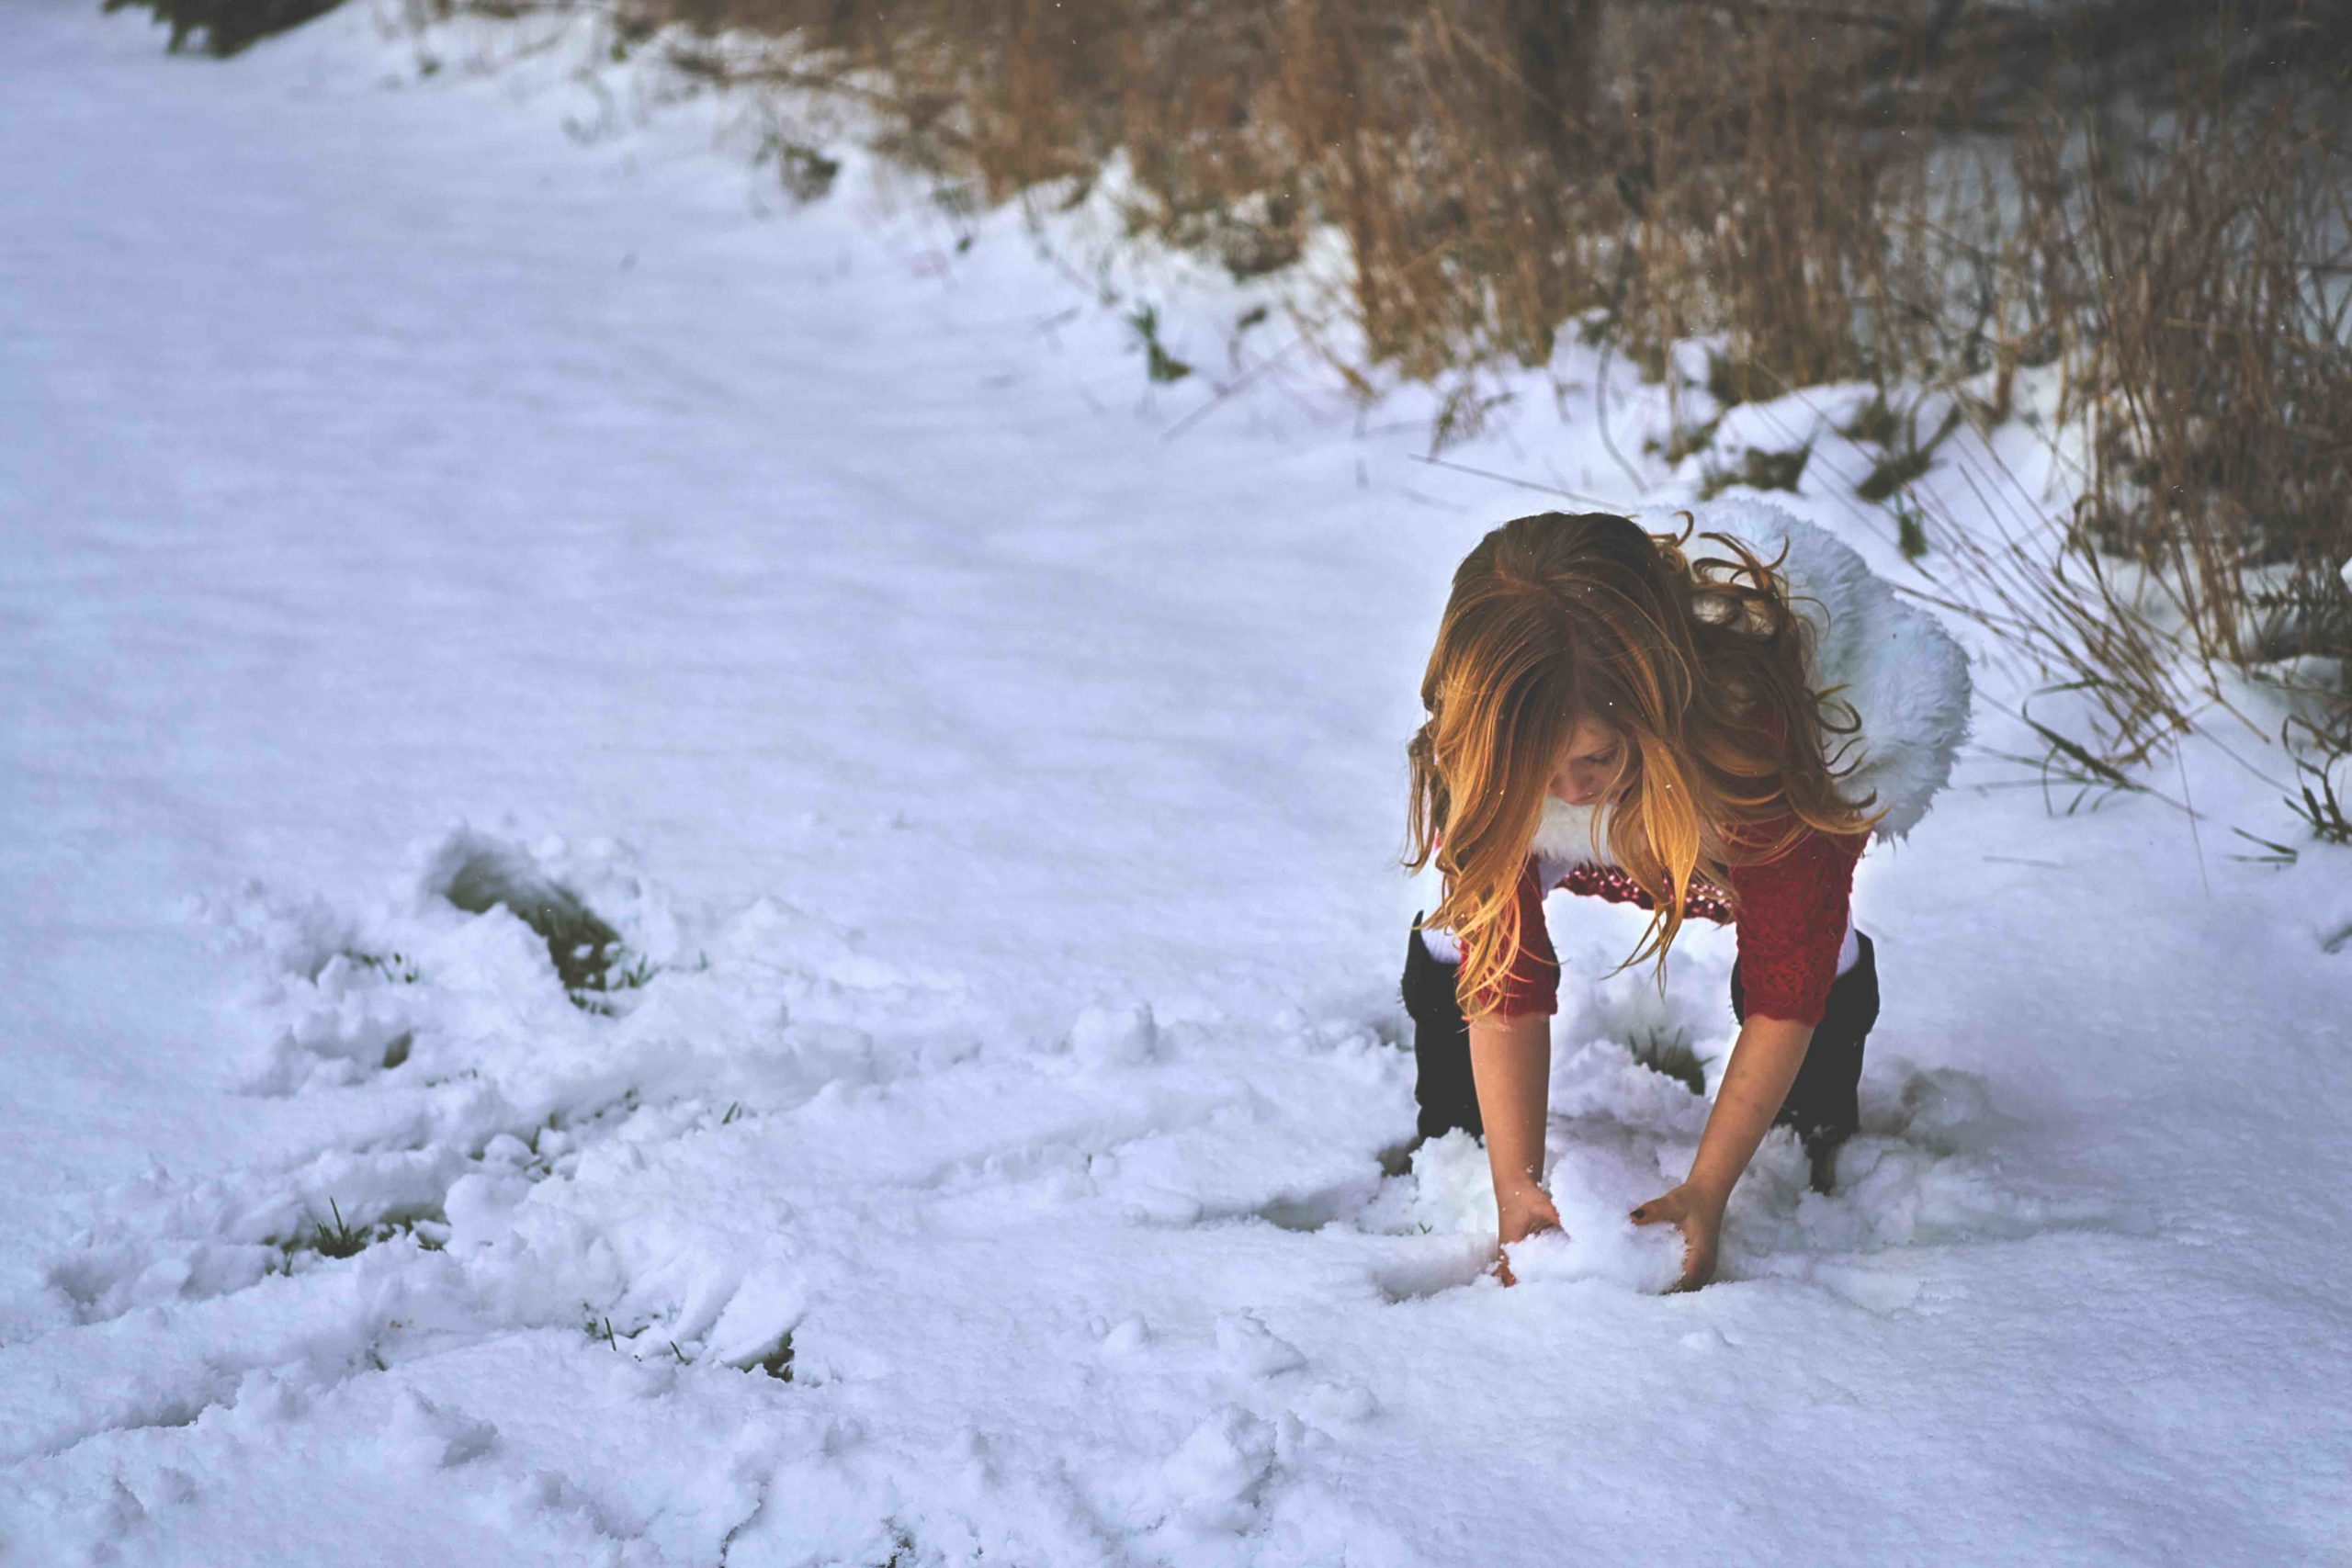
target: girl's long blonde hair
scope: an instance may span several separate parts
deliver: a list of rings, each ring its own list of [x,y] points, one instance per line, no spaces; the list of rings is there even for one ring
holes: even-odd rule
[[[1520,948],[1516,887],[1542,817],[1548,784],[1580,722],[1590,720],[1624,739],[1623,789],[1605,814],[1608,852],[1657,906],[1643,942],[1619,969],[1656,954],[1660,984],[1695,873],[1730,895],[1729,866],[1777,859],[1811,828],[1839,835],[1866,832],[1883,814],[1841,798],[1824,737],[1858,733],[1858,715],[1838,723],[1826,709],[1838,688],[1811,689],[1812,626],[1792,609],[1781,556],[1766,564],[1738,539],[1711,532],[1736,558],[1691,562],[1683,552],[1696,519],[1679,535],[1652,535],[1622,515],[1550,513],[1517,518],[1488,534],[1459,566],[1421,689],[1429,718],[1411,740],[1410,869],[1436,862],[1446,892],[1425,923],[1452,929],[1464,951],[1457,987],[1466,1010],[1487,1008]]]

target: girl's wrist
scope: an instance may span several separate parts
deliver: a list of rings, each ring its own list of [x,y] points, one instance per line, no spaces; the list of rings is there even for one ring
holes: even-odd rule
[[[1694,1170],[1683,1186],[1692,1201],[1704,1205],[1719,1217],[1726,1208],[1731,1190],[1736,1184],[1737,1173],[1727,1183],[1713,1179]]]
[[[1498,1204],[1501,1206],[1523,1205],[1532,1201],[1548,1201],[1549,1195],[1538,1181],[1531,1177],[1496,1186]]]

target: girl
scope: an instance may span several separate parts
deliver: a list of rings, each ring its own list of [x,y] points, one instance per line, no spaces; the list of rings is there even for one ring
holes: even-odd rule
[[[1906,834],[1946,779],[1966,724],[1970,688],[1961,650],[1928,617],[1900,604],[1852,551],[1823,532],[1761,502],[1722,502],[1708,509],[1723,553],[1685,548],[1697,524],[1655,535],[1625,516],[1550,513],[1514,520],[1488,535],[1459,566],[1422,686],[1428,719],[1410,744],[1412,868],[1435,864],[1444,894],[1411,933],[1402,990],[1415,1023],[1420,1132],[1430,1137],[1459,1126],[1486,1139],[1503,1246],[1560,1223],[1542,1183],[1557,964],[1544,926],[1543,897],[1555,886],[1651,910],[1645,938],[1620,968],[1655,955],[1662,991],[1667,951],[1691,917],[1736,926],[1731,1007],[1741,1026],[1686,1181],[1633,1211],[1635,1224],[1674,1224],[1686,1241],[1682,1290],[1709,1280],[1728,1195],[1770,1126],[1791,1125],[1804,1145],[1815,1189],[1830,1190],[1838,1148],[1855,1130],[1863,1043],[1879,1012],[1875,946],[1848,919],[1851,874],[1867,838]],[[1768,565],[1747,540],[1780,551]]]

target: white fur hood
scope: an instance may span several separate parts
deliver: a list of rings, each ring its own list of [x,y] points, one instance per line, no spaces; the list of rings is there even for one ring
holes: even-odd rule
[[[1812,625],[1815,638],[1815,688],[1845,684],[1836,699],[1849,703],[1860,720],[1859,737],[1832,737],[1833,749],[1854,739],[1859,764],[1839,791],[1854,799],[1874,791],[1887,815],[1873,831],[1872,840],[1900,840],[1917,825],[1950,776],[1958,748],[1967,734],[1973,692],[1963,650],[1927,613],[1898,599],[1856,551],[1819,527],[1763,501],[1731,498],[1692,506],[1698,527],[1684,547],[1692,559],[1734,559],[1721,543],[1697,536],[1713,531],[1732,535],[1769,562],[1788,545],[1783,569],[1799,613]],[[1549,797],[1533,848],[1544,859],[1571,864],[1594,859],[1593,807],[1576,807]],[[1680,509],[1647,509],[1634,520],[1651,532],[1681,532]]]

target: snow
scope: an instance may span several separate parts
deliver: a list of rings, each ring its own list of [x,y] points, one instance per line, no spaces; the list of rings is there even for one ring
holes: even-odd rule
[[[1417,674],[1453,562],[1529,494],[1423,463],[1429,400],[1399,389],[1365,418],[1300,355],[1213,403],[1246,291],[1154,261],[1163,335],[1201,374],[1153,388],[1131,330],[1001,212],[966,252],[854,159],[834,197],[788,214],[743,156],[743,107],[696,98],[586,137],[564,72],[435,73],[356,6],[228,63],[169,58],[140,20],[45,0],[14,16],[0,217],[0,1028],[12,1068],[0,1134],[0,1556],[28,1562],[1065,1563],[2321,1561],[2352,1540],[2352,1154],[2337,1121],[2352,1096],[2352,858],[2285,816],[2274,697],[2149,773],[2202,818],[2137,793],[2057,816],[1997,751],[2034,750],[2014,705],[2033,684],[1952,615],[1978,666],[1977,746],[1914,836],[1861,863],[1857,922],[1879,942],[1886,999],[1838,1195],[1810,1193],[1792,1142],[1770,1140],[1733,1202],[1721,1284],[1666,1297],[1671,1247],[1623,1217],[1682,1174],[1706,1108],[1632,1051],[1677,1032],[1715,1066],[1730,1043],[1728,932],[1686,932],[1663,998],[1623,957],[1635,916],[1555,899],[1563,966],[1550,1179],[1569,1230],[1516,1248],[1517,1290],[1495,1285],[1483,1154],[1459,1134],[1418,1149],[1394,983],[1411,904],[1396,869]],[[1751,408],[1640,499],[1690,501],[1706,463],[1789,425],[1818,444],[1795,508],[1924,592],[1883,515],[1840,498],[1870,459],[1802,404]],[[1625,489],[1589,418],[1592,358],[1564,348],[1565,415],[1531,379],[1509,420],[1448,459],[1590,492]],[[1922,486],[1964,510],[2003,461],[2037,486],[2064,464],[2017,427],[1950,442]],[[601,987],[569,995],[533,910],[573,897],[619,941]],[[1625,379],[1610,388],[1619,448],[1664,418],[1666,393]],[[2288,868],[2230,859],[2236,825],[2301,850]]]

